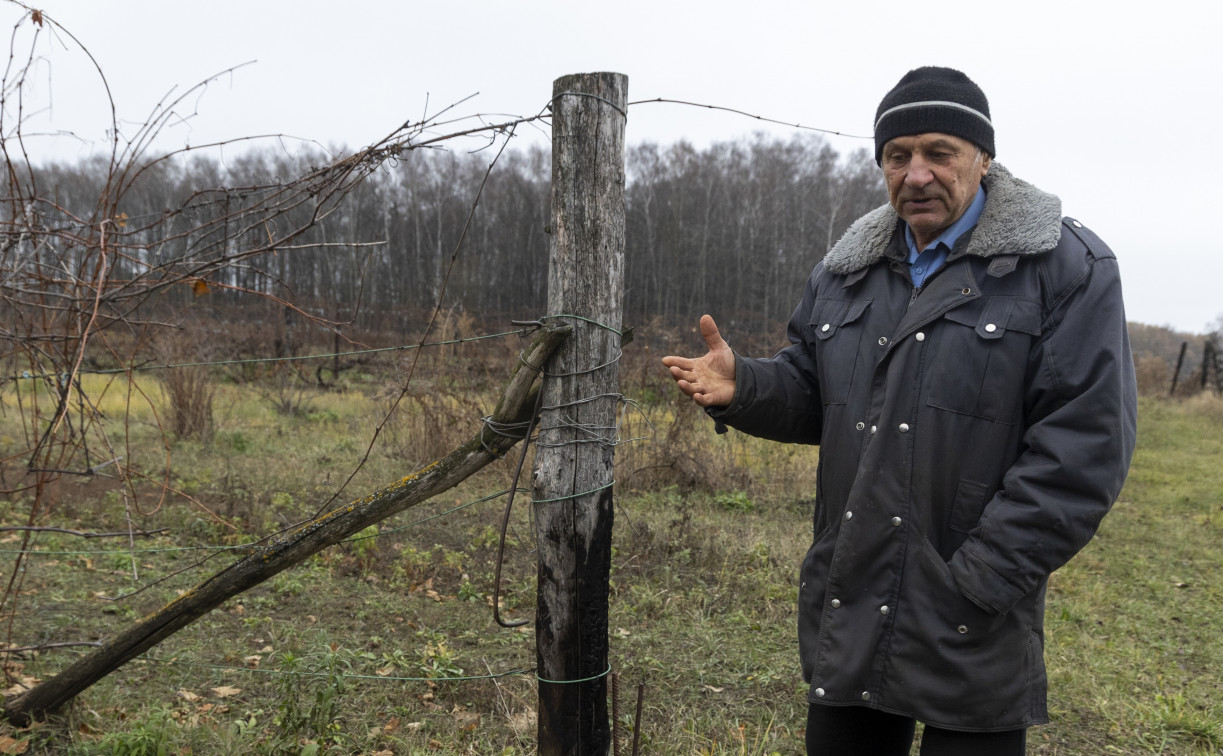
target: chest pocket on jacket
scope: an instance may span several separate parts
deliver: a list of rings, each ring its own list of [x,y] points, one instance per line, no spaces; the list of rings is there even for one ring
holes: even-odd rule
[[[808,340],[815,353],[822,400],[824,404],[844,404],[847,400],[857,363],[859,348],[864,330],[865,315],[871,303],[872,299],[817,301],[810,318]]]
[[[1017,421],[1023,405],[1025,379],[1030,348],[1034,339],[1040,332],[1040,306],[1038,301],[1003,296],[981,298],[950,311],[945,315],[939,330],[937,351],[926,372],[927,403],[933,407],[1009,424]]]

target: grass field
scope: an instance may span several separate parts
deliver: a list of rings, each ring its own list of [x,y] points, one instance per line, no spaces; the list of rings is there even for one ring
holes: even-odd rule
[[[0,753],[115,754],[534,754],[534,637],[529,627],[509,631],[495,626],[490,605],[502,499],[480,500],[509,486],[512,462],[503,460],[444,497],[402,514],[232,600],[88,690],[55,717],[26,730],[0,724]],[[616,524],[611,592],[611,665],[621,679],[620,732],[628,740],[638,683],[646,684],[641,730],[643,754],[799,754],[806,706],[794,636],[797,565],[807,545],[816,450],[772,445],[734,434],[716,436],[707,420],[671,399],[664,376],[628,369],[628,391],[642,404],[628,435],[652,436],[618,451]],[[358,465],[389,402],[384,386],[355,377],[346,391],[303,395],[292,415],[238,384],[216,387],[213,431],[206,440],[164,440],[155,411],[161,404],[156,386],[146,387],[150,402],[129,405],[122,386],[96,391],[126,463],[149,477],[125,494],[116,478],[67,476],[43,496],[48,507],[37,524],[95,532],[123,529],[129,516],[140,528],[169,530],[131,545],[124,539],[86,539],[59,532],[30,533],[21,574],[12,573],[25,532],[0,533],[0,581],[21,585],[4,621],[12,646],[95,640],[125,627],[236,558],[219,547],[238,547],[316,512]],[[1032,754],[1223,754],[1223,444],[1223,400],[1201,397],[1177,403],[1142,401],[1139,446],[1129,483],[1094,542],[1051,580],[1047,613],[1052,723],[1029,733]],[[425,464],[474,429],[493,397],[439,385],[421,388],[386,427],[340,501],[362,495]],[[516,507],[503,577],[503,615],[532,618],[535,568],[525,507]],[[9,692],[52,675],[88,648],[68,647],[8,655]],[[0,457],[9,457],[26,439],[11,389],[0,400]],[[26,525],[31,498],[17,495],[0,504],[0,525]],[[168,466],[171,493],[163,497],[154,483]],[[10,486],[20,470],[10,464],[4,478]]]

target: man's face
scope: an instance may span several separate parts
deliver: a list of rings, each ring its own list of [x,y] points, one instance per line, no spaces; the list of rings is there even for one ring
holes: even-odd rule
[[[885,144],[882,155],[882,166],[891,204],[899,216],[909,224],[919,248],[923,249],[945,229],[959,219],[971,204],[991,162],[991,157],[966,140],[942,133],[926,133],[894,138]]]

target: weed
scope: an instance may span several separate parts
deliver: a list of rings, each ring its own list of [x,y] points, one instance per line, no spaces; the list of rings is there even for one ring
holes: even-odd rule
[[[484,596],[469,580],[464,580],[458,591],[458,598],[463,601],[471,602],[478,601]]]
[[[169,745],[172,739],[170,730],[175,727],[168,711],[156,710],[137,721],[130,730],[107,733],[97,742],[94,753],[110,756],[166,756],[169,752]]]
[[[713,498],[716,503],[728,511],[744,513],[751,512],[755,509],[755,505],[745,492],[741,491],[733,492],[720,492]]]
[[[216,443],[220,446],[228,449],[238,454],[246,454],[254,450],[254,443],[251,437],[239,429],[234,431],[224,431],[216,434]]]
[[[426,678],[441,679],[462,676],[464,672],[463,668],[459,666],[457,653],[449,644],[445,635],[441,633],[421,631],[416,635],[424,639],[425,643],[418,663],[418,667]]]
[[[272,590],[279,594],[287,596],[298,596],[302,594],[306,591],[306,586],[302,578],[290,571],[280,573],[271,579],[271,584]]]
[[[281,660],[282,675],[278,684],[278,706],[272,721],[274,732],[271,741],[270,753],[303,753],[302,743],[312,744],[318,747],[346,744],[348,737],[341,723],[341,704],[347,689],[345,674],[346,670],[337,644],[333,643],[324,648],[321,659],[315,658],[302,659],[287,653]]]

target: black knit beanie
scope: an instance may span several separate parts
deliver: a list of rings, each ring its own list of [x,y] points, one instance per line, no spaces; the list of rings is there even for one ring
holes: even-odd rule
[[[982,90],[962,72],[948,68],[928,66],[911,70],[882,100],[876,112],[875,133],[875,155],[877,164],[881,164],[883,148],[888,141],[896,137],[932,132],[946,133],[972,142],[993,157],[995,153],[993,125],[990,120],[988,102]]]

